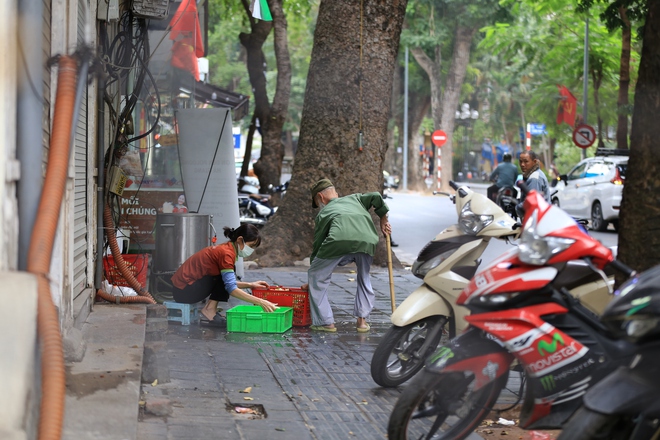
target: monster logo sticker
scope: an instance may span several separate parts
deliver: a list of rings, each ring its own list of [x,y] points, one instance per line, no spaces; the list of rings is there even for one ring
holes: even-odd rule
[[[548,374],[550,375],[543,376],[540,380],[544,390],[547,391],[552,391],[555,387],[555,380],[553,374]]]
[[[444,347],[439,348],[433,356],[429,359],[431,363],[436,364],[441,364],[445,363],[450,359],[454,357],[453,351],[448,347]]]
[[[564,346],[566,345],[560,333],[555,333],[552,338],[552,342],[549,343],[543,340],[540,340],[537,345],[537,348],[540,356],[546,356],[547,354],[551,354],[556,352],[558,343]]]

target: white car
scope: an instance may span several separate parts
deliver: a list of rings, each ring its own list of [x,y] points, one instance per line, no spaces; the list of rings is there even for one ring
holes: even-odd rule
[[[617,230],[623,187],[628,160],[627,156],[602,154],[608,150],[599,149],[595,157],[586,159],[580,162],[566,175],[561,176],[561,180],[557,185],[558,191],[552,195],[552,202],[562,208],[573,217],[591,219],[591,229],[598,231],[605,231],[611,222]],[[614,150],[620,155],[622,150]]]

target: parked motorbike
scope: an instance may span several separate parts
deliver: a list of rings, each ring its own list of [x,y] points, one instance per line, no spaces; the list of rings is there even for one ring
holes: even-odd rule
[[[239,211],[239,219],[242,224],[252,224],[258,227],[265,225],[268,220],[276,211],[278,207],[271,207],[268,202],[268,199],[264,200],[263,202],[248,195],[239,195],[238,197]]]
[[[258,179],[250,176],[238,177],[238,189],[239,219],[241,223],[253,224],[258,227],[265,225],[269,218],[273,216],[277,210],[277,207],[273,207],[271,203],[272,195],[279,194],[282,198],[288,187],[288,181],[282,185],[274,186],[270,185],[269,190],[270,194],[259,194]]]
[[[623,284],[615,294],[615,298],[608,306],[601,319],[610,331],[635,344],[636,349],[631,363],[617,369],[589,390],[583,398],[583,406],[575,413],[564,427],[559,439],[564,440],[588,440],[593,439],[624,440],[644,440],[660,438],[660,427],[658,423],[660,416],[660,384],[658,380],[660,373],[659,357],[660,353],[660,266],[656,266]]]
[[[371,361],[371,375],[376,383],[384,387],[396,387],[412,377],[424,366],[424,361],[436,348],[444,332],[452,336],[466,327],[464,317],[469,311],[462,307],[456,307],[456,299],[478,268],[481,256],[493,237],[507,240],[516,238],[519,233],[518,224],[485,196],[474,192],[467,186],[459,186],[451,180],[450,185],[458,193],[449,196],[456,206],[459,222],[442,231],[422,249],[412,267],[412,273],[425,281],[399,305],[391,316],[392,325],[378,344]]]
[[[466,316],[470,310],[455,304],[459,294],[476,272],[480,263],[480,258],[492,237],[508,240],[516,239],[520,232],[519,225],[485,196],[474,192],[466,186],[459,187],[453,182],[449,183],[457,192],[457,196],[451,196],[459,216],[459,223],[444,230],[423,248],[412,268],[412,273],[425,281],[397,307],[391,318],[392,326],[382,338],[373,354],[371,362],[371,376],[377,384],[384,387],[395,387],[409,380],[423,367],[425,359],[434,352],[444,334],[450,338],[467,327]],[[613,283],[613,279],[604,281],[596,276],[583,283],[567,282],[566,286],[574,297],[579,298],[595,313],[601,313],[610,299],[609,288]]]
[[[597,315],[569,292],[570,285],[583,285],[598,277],[607,285],[608,279],[603,269],[617,269],[629,276],[633,271],[613,258],[612,251],[581,230],[578,224],[558,207],[548,204],[540,194],[532,190],[525,200],[525,220],[518,248],[506,253],[474,276],[457,300],[457,304],[468,308],[472,314],[464,318],[469,324],[468,329],[429,357],[423,370],[405,389],[396,404],[389,421],[388,438],[395,440],[413,438],[462,439],[469,435],[494,406],[515,361],[524,369],[527,382],[519,424],[526,429],[558,429],[580,405],[582,395],[616,366],[628,364],[636,352],[633,345],[618,338],[600,322]]]
[[[519,196],[518,190],[512,186],[505,186],[500,188],[496,194],[496,204],[505,212],[511,216],[514,220],[518,218],[516,211],[516,205],[518,204]]]

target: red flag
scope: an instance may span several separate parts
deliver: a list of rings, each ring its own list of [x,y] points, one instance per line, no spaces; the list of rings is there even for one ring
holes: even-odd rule
[[[171,30],[170,35],[170,39],[177,40],[172,47],[172,65],[192,73],[196,80],[199,80],[199,74],[197,58],[204,56],[204,49],[199,20],[196,4],[196,0],[183,0],[174,15],[170,23]]]
[[[561,96],[558,108],[557,120],[556,121],[558,125],[563,122],[567,123],[571,127],[575,125],[576,112],[577,104],[577,100],[569,90],[564,86],[559,86],[558,84],[559,92]]]

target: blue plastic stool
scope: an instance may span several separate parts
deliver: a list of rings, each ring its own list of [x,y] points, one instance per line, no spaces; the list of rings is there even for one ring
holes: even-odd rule
[[[191,321],[196,321],[199,315],[198,314],[199,312],[195,304],[187,304],[179,303],[171,301],[164,301],[163,303],[166,307],[168,311],[168,321],[181,322],[182,325],[190,325]],[[180,314],[175,312],[180,311]],[[173,310],[175,313],[171,313]]]

